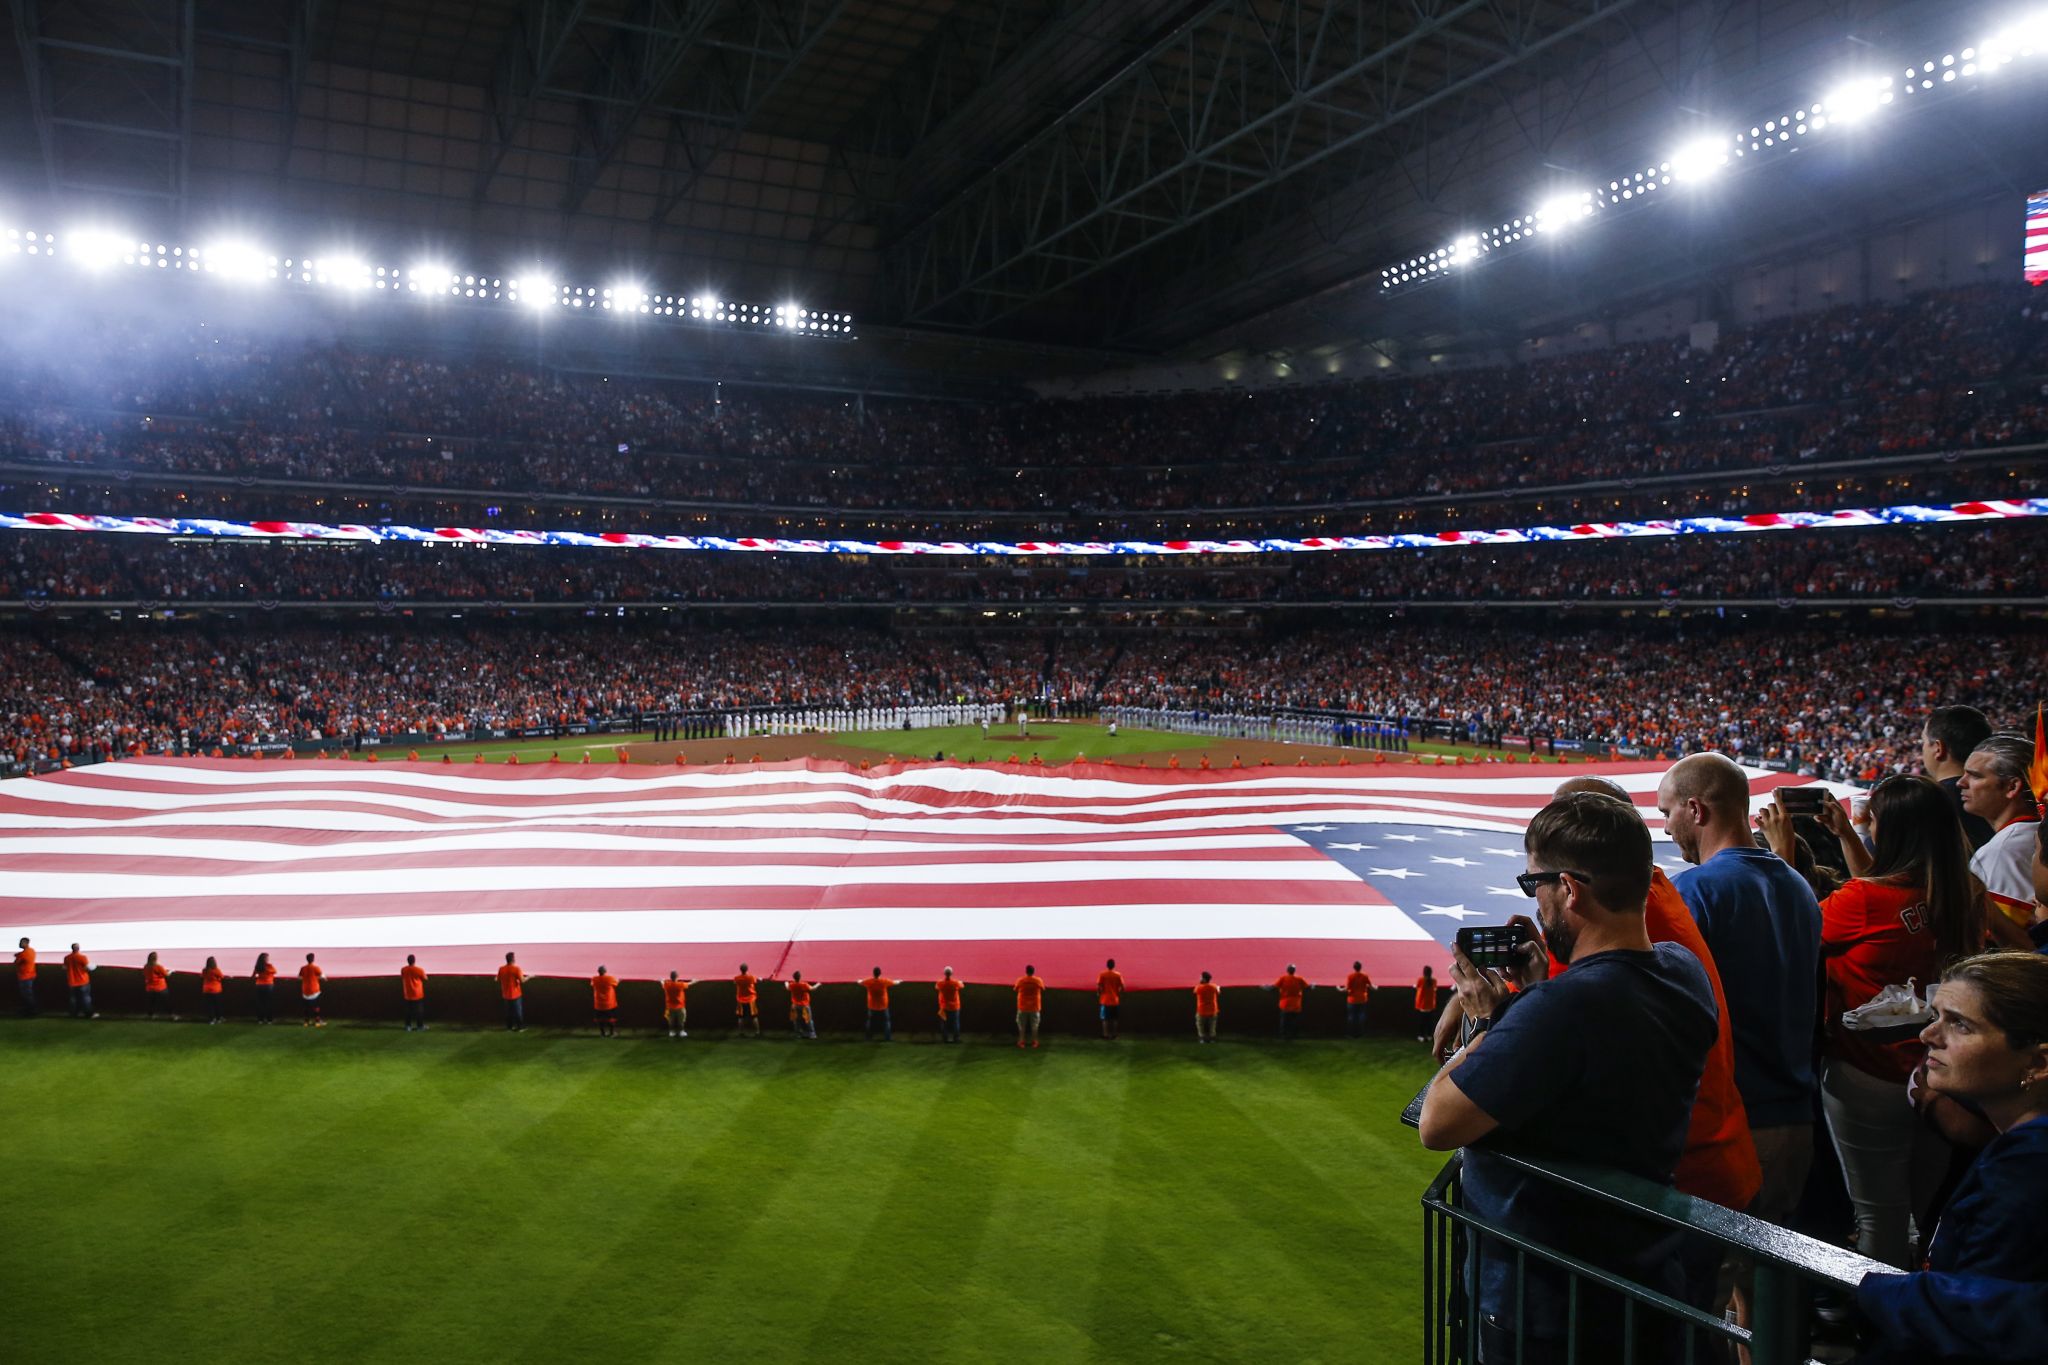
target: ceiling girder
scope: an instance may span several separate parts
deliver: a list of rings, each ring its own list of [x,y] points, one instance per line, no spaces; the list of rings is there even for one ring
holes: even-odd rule
[[[683,64],[727,7],[726,0],[636,0],[627,25],[615,26],[588,89],[577,110],[575,149],[562,203],[562,212],[574,214],[644,114],[668,89]]]
[[[1257,0],[1218,0],[908,234],[892,259],[907,322],[983,329],[1239,202],[1490,82],[1568,37],[1605,23],[1636,0],[1555,0],[1540,28],[1523,5],[1510,12],[1480,0],[1417,7],[1397,29],[1386,7],[1357,0],[1274,8]],[[1445,38],[1452,29],[1480,39],[1480,45]]]
[[[14,28],[51,191],[144,198],[167,203],[181,216],[188,182],[196,43],[195,0],[116,0],[89,7],[66,0],[13,0]]]
[[[525,127],[536,101],[545,93],[585,14],[585,0],[527,0],[525,11],[499,56],[498,73],[488,93],[490,115],[471,198],[482,201],[505,157]]]

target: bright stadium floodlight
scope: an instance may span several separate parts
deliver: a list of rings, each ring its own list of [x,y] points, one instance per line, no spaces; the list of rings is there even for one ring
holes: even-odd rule
[[[1839,86],[1817,105],[1835,123],[1854,123],[1874,115],[1895,99],[1891,77],[1863,77]]]
[[[367,289],[369,282],[369,268],[360,258],[344,255],[315,258],[311,263],[314,282],[323,285],[350,290]]]
[[[642,285],[635,280],[615,281],[605,292],[604,306],[615,313],[632,314],[646,311],[647,295]]]
[[[510,281],[511,296],[534,310],[546,310],[557,301],[556,285],[545,275],[532,275]]]
[[[1592,192],[1580,190],[1563,193],[1552,197],[1539,206],[1535,214],[1536,224],[1544,231],[1555,232],[1568,230],[1593,214]]]
[[[439,262],[427,262],[410,268],[406,273],[407,291],[438,297],[454,292],[452,287],[456,282],[456,276],[451,267]]]
[[[95,273],[102,272],[126,260],[132,263],[135,253],[135,238],[130,234],[122,234],[100,229],[84,229],[64,234],[60,241],[65,255],[80,268]]]
[[[1682,183],[1707,180],[1719,174],[1729,164],[1732,139],[1725,135],[1715,135],[1693,139],[1674,152],[1669,163],[1672,177]]]
[[[256,282],[276,277],[276,258],[260,247],[244,241],[229,240],[206,247],[203,255],[206,271],[230,281],[243,283]]]
[[[1451,246],[1447,261],[1451,266],[1465,266],[1474,263],[1479,255],[1480,241],[1478,235],[1468,233],[1458,237]]]

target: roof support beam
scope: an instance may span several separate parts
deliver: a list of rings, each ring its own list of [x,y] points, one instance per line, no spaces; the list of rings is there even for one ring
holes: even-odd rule
[[[14,26],[50,190],[160,200],[181,214],[188,178],[195,49],[195,0],[116,0],[90,9],[58,0],[14,0]]]
[[[1455,0],[1415,8],[1397,22],[1386,7],[1357,0],[1275,9],[1256,0],[1217,0],[1159,43],[906,236],[893,256],[906,321],[978,331],[1179,232],[1493,80],[1568,38],[1606,24],[1636,0],[1559,0],[1538,28],[1524,9],[1508,14],[1486,0]],[[1469,41],[1447,39],[1454,28]]]
[[[500,56],[498,73],[488,93],[491,115],[472,193],[473,201],[483,200],[504,158],[529,119],[534,104],[547,87],[584,16],[585,0],[527,0],[525,12]]]
[[[576,150],[562,204],[562,212],[574,214],[646,111],[666,92],[686,58],[706,36],[712,23],[726,8],[725,0],[638,0],[630,12],[633,22],[614,30],[585,98],[579,102],[576,132]]]

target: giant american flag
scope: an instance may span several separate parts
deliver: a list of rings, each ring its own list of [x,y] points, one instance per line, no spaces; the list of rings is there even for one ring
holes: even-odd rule
[[[1291,962],[1313,981],[1338,981],[1356,959],[1381,981],[1412,979],[1465,922],[1496,923],[1528,908],[1515,885],[1525,824],[1563,777],[1600,772],[1629,788],[1661,841],[1653,794],[1663,764],[1306,767],[1191,772],[1092,764],[1049,770],[939,763],[865,772],[818,760],[724,768],[138,759],[0,783],[0,928],[48,952],[77,940],[99,964],[138,965],[152,949],[175,971],[196,970],[213,953],[233,972],[261,950],[288,964],[312,950],[333,976],[390,974],[410,951],[433,973],[489,973],[510,948],[537,974],[587,976],[600,961],[624,978],[728,976],[745,960],[763,978],[854,979],[877,965],[894,978],[932,978],[948,965],[969,982],[1010,982],[1029,961],[1052,986],[1089,986],[1105,957],[1116,957],[1131,989],[1185,987],[1206,969],[1225,985],[1269,982]],[[1801,779],[1751,769],[1753,794]],[[1660,860],[1680,867],[1670,843],[1658,844]]]

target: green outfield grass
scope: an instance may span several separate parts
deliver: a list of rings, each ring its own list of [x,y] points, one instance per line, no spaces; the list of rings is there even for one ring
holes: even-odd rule
[[[444,753],[457,762],[469,762],[482,753],[487,763],[503,763],[515,754],[520,763],[545,763],[552,754],[559,754],[563,762],[579,762],[585,750],[591,751],[592,762],[616,762],[616,747],[652,741],[652,732],[596,736],[564,736],[558,739],[489,741],[423,745],[418,748],[422,761],[439,763]],[[411,746],[399,745],[376,748],[380,761],[404,760]],[[707,747],[718,741],[702,741]]]
[[[13,1214],[0,1248],[7,1359],[25,1362],[654,1360],[1353,1361],[1411,1356],[1419,1327],[1419,1193],[1439,1164],[1395,1117],[1428,1072],[1421,1047],[1391,1041],[1272,1043],[1053,1039],[1037,1054],[985,1037],[957,1046],[642,1036],[612,1042],[573,1034],[151,1024],[52,1020],[4,1025],[10,1108],[6,1149]]]
[[[891,752],[902,758],[928,759],[942,750],[948,759],[980,762],[1005,760],[1013,753],[1026,762],[1035,754],[1048,764],[1070,763],[1082,752],[1092,759],[1198,747],[1205,743],[1226,744],[1194,736],[1125,728],[1112,739],[1105,728],[1092,723],[1076,724],[1034,720],[1030,739],[1018,739],[1014,723],[991,725],[988,739],[983,741],[979,725],[905,731],[901,729],[848,732],[832,736],[835,742],[880,752]]]

